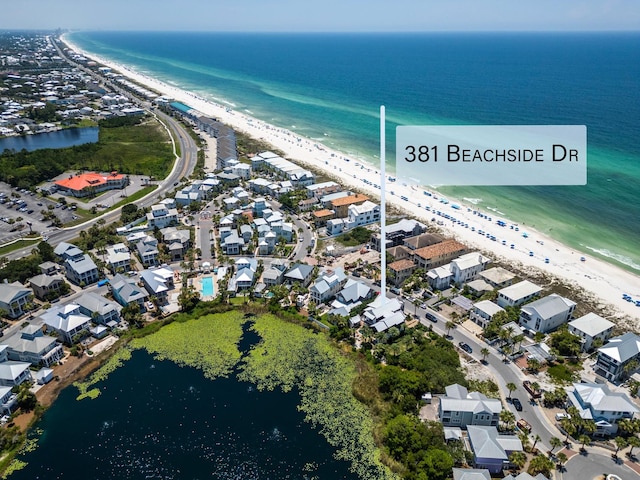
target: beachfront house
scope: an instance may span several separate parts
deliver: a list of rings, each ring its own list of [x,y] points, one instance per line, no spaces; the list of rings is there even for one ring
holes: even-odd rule
[[[450,262],[450,269],[453,276],[453,282],[460,285],[474,279],[478,274],[484,270],[491,260],[478,252],[472,252],[458,257]]]
[[[568,331],[581,338],[581,347],[582,351],[590,351],[595,341],[601,345],[611,336],[615,324],[592,312],[583,316],[568,323]]]
[[[403,241],[408,238],[418,235],[426,231],[426,225],[423,224],[415,220],[403,219],[398,222],[387,226],[386,231],[386,248],[402,245]],[[375,233],[371,235],[370,243],[373,249],[377,251],[381,251],[381,237],[379,233]]]
[[[516,276],[512,273],[505,269],[501,267],[493,267],[491,268],[479,273],[480,277],[495,289],[499,289],[512,285],[513,280]]]
[[[512,307],[521,305],[535,298],[542,290],[542,288],[527,280],[524,280],[516,284],[508,286],[498,291],[497,304],[503,308],[510,306]]]
[[[520,325],[532,331],[546,333],[554,330],[569,320],[575,309],[576,303],[568,299],[556,294],[551,294],[522,307],[519,319]]]
[[[366,201],[358,205],[352,205],[348,206],[347,221],[349,228],[353,228],[366,225],[380,221],[380,206],[370,201]]]
[[[413,253],[413,260],[418,266],[426,271],[446,264],[452,260],[467,252],[467,247],[459,242],[451,239],[436,244],[414,250]]]
[[[499,434],[495,426],[468,425],[467,429],[468,435],[468,444],[473,455],[473,464],[474,468],[479,468],[486,469],[493,474],[502,473],[503,470],[511,468],[509,457],[513,452],[522,452],[523,448],[522,444],[518,437],[514,435],[505,435]]]
[[[31,303],[32,291],[18,282],[9,283],[6,280],[0,283],[0,311],[4,311],[9,318],[14,319],[19,317],[24,314]]]
[[[491,399],[479,392],[470,392],[464,387],[458,384],[454,384],[445,388],[446,395],[440,398],[439,407],[439,416],[441,423],[445,426],[452,426],[465,428],[469,425],[480,425],[497,426],[499,421],[499,416],[502,409],[501,401],[497,399]]]
[[[595,373],[603,377],[612,382],[616,382],[626,375],[630,376],[637,367],[640,357],[640,337],[633,332],[628,332],[620,336],[610,339],[608,343],[598,349],[596,364],[594,368]]]
[[[602,436],[608,436],[615,435],[618,430],[618,421],[623,418],[631,419],[640,411],[629,397],[624,393],[612,392],[605,384],[595,383],[574,383],[572,387],[566,389],[568,396],[569,403],[578,409],[581,418],[587,420],[593,420],[597,428],[593,435]]]

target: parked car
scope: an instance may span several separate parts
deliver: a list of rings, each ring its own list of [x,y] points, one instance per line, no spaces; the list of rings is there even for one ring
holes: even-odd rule
[[[470,354],[471,352],[472,354],[472,349],[467,343],[463,342],[459,342],[459,347],[466,352]]]
[[[527,433],[531,432],[532,427],[531,426],[527,421],[523,419],[519,419],[516,423],[517,427],[521,430],[526,432]]]
[[[434,314],[427,312],[425,315],[427,319],[434,323],[437,323],[437,318]]]
[[[523,409],[523,407],[519,399],[517,398],[513,398],[512,401],[512,403],[517,411],[522,411]]]

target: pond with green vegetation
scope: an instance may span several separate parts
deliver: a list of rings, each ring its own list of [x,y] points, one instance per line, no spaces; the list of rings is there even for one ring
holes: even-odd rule
[[[246,318],[241,312],[233,311],[170,324],[148,336],[133,340],[82,383],[66,388],[38,425],[42,432],[35,451],[23,454],[17,460],[22,469],[11,474],[14,479],[54,478],[113,479],[188,479],[205,478],[228,479],[296,478],[319,479],[383,479],[395,477],[379,461],[379,452],[374,444],[373,427],[369,411],[352,396],[352,384],[356,374],[353,364],[325,336],[270,315],[262,315]]]

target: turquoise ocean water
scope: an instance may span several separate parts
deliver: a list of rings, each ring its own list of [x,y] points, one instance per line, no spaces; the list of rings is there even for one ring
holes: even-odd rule
[[[588,138],[588,185],[584,187],[528,187],[456,188],[442,189],[445,194],[475,202],[480,208],[496,211],[512,221],[528,224],[573,248],[599,257],[640,274],[640,252],[637,247],[640,234],[640,96],[640,33],[558,34],[490,34],[251,34],[126,32],[75,32],[69,38],[85,50],[126,65],[138,71],[279,126],[288,128],[373,164],[377,162],[378,144],[379,106],[385,104],[387,119],[388,159],[393,159],[395,126],[399,125],[516,124],[587,124]]]

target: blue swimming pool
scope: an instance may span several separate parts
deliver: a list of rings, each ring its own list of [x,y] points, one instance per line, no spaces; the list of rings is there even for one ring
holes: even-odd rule
[[[204,296],[213,296],[214,294],[213,279],[212,277],[203,277],[201,283],[201,294]]]

